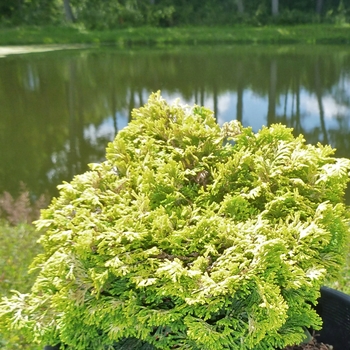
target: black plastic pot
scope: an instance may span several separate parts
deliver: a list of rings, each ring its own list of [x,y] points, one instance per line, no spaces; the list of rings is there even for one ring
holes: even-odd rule
[[[336,290],[326,287],[321,287],[321,297],[316,309],[323,321],[323,327],[321,331],[317,333],[321,334],[317,338],[317,340],[326,344],[332,345],[335,350],[350,350],[350,295],[345,294]]]
[[[350,350],[350,295],[348,295],[328,287],[321,287],[321,297],[317,306],[316,309],[318,313],[322,318],[323,322],[323,327],[321,331],[317,332],[317,340],[326,344],[332,345],[334,350]],[[137,339],[127,339],[120,342],[115,346],[115,350],[126,350],[131,349],[146,350],[155,349],[149,345],[136,340]],[[55,346],[45,346],[44,350],[59,350],[59,345]]]

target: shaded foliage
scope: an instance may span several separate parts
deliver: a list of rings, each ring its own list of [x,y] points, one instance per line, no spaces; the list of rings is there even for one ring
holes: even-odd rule
[[[312,22],[317,22],[321,20],[343,22],[349,20],[349,15],[350,0],[326,0],[319,3],[317,7],[315,0],[301,1],[274,1],[279,4],[277,13],[272,15],[271,0],[251,0],[247,1],[221,0],[194,0],[190,1],[178,0],[106,0],[102,1],[88,0],[16,0],[0,0],[0,23],[7,24],[37,24],[54,23],[67,21],[80,23],[90,29],[104,29],[131,26],[149,25],[158,26],[189,25],[203,24],[210,25],[245,23],[259,25],[270,23],[279,23],[290,24]]]
[[[62,14],[60,3],[58,0],[15,0],[17,1],[9,0],[0,0],[0,24],[10,24],[17,25],[32,24],[41,25],[62,22],[61,18]]]

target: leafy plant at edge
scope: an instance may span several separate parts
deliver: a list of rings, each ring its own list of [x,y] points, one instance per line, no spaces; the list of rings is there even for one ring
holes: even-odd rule
[[[45,252],[37,256],[32,266],[38,276],[29,294],[16,293],[2,299],[0,306],[0,330],[22,330],[31,341],[50,344],[63,343],[62,347],[78,350],[109,348],[126,338],[136,338],[160,349],[190,349],[197,350],[282,348],[287,345],[300,343],[304,337],[304,327],[320,328],[322,321],[313,308],[320,295],[319,291],[326,278],[335,278],[344,259],[349,232],[349,218],[342,198],[349,178],[350,160],[333,158],[334,150],[329,146],[307,145],[301,135],[295,138],[291,130],[282,125],[265,126],[256,134],[236,121],[217,126],[211,110],[198,106],[169,105],[157,92],[151,95],[147,105],[133,111],[133,121],[108,145],[105,163],[89,165],[91,170],[59,186],[60,194],[42,214],[36,225],[45,231],[40,240]]]

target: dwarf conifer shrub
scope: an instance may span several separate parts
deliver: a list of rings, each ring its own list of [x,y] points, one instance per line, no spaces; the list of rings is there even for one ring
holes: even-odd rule
[[[281,125],[265,127],[257,133],[235,121],[218,127],[211,111],[203,107],[170,105],[157,93],[152,95],[145,106],[133,111],[133,121],[108,145],[105,163],[89,165],[91,170],[60,186],[60,194],[42,214],[36,227],[47,230],[40,240],[45,252],[34,259],[33,268],[40,271],[29,295],[18,294],[3,299],[0,308],[1,328],[22,329],[32,340],[52,344],[61,343],[74,350],[121,348],[126,338],[138,339],[157,349],[215,350],[224,349],[272,349],[300,343],[304,337],[304,327],[320,328],[322,322],[313,308],[320,294],[319,290],[325,279],[336,275],[342,262],[349,233],[348,216],[342,198],[349,178],[350,160],[333,158],[334,150],[329,146],[307,145],[302,136],[294,137],[291,130]]]

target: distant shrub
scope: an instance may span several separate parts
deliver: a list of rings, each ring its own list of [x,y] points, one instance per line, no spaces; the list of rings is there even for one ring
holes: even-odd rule
[[[341,0],[337,9],[333,8],[327,11],[325,18],[326,21],[340,25],[342,25],[346,24],[350,22],[350,7],[345,5],[343,0]]]
[[[309,23],[316,23],[320,22],[320,18],[314,13],[306,13],[302,11],[300,11],[296,9],[291,9],[293,10],[286,10],[281,13],[275,20],[274,18],[274,23],[276,23],[282,25],[297,25]]]
[[[0,219],[4,219],[12,225],[16,225],[22,223],[30,223],[38,218],[40,213],[40,209],[46,206],[49,201],[47,196],[42,195],[37,199],[35,201],[31,201],[29,192],[24,185],[21,185],[21,191],[18,197],[13,197],[9,192],[5,192],[0,195]]]
[[[317,303],[320,287],[327,277],[336,277],[343,260],[349,234],[348,215],[342,202],[350,167],[350,160],[333,158],[334,151],[330,146],[306,145],[303,136],[293,137],[292,130],[280,125],[263,128],[256,134],[236,121],[218,127],[210,110],[197,106],[168,105],[158,93],[152,95],[145,106],[133,112],[133,120],[107,147],[106,161],[101,164],[91,164],[89,171],[60,186],[60,194],[43,213],[36,227],[47,230],[40,240],[44,250],[34,261],[38,276],[29,294],[25,295],[18,293],[2,300],[0,307],[0,329],[20,329],[34,342],[61,343],[74,350],[122,348],[115,344],[126,339],[136,339],[159,349],[217,350],[222,349],[272,349],[300,343],[304,338],[304,327],[320,328],[322,322],[312,306]]]
[[[170,5],[163,5],[159,4],[155,5],[151,5],[147,2],[142,1],[138,4],[135,2],[128,2],[124,3],[119,1],[115,1],[99,2],[88,0],[84,6],[77,6],[76,9],[78,21],[83,24],[87,29],[104,30],[122,27],[138,27],[143,25],[162,26],[168,26],[172,24],[174,10],[174,6]]]

